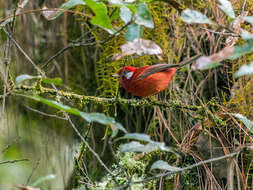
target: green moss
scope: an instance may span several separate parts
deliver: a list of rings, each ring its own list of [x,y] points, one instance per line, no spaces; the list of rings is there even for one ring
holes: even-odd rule
[[[130,152],[122,154],[118,152],[117,155],[119,161],[118,165],[112,165],[112,169],[114,173],[118,173],[115,177],[109,176],[111,175],[106,175],[102,177],[100,181],[95,182],[95,186],[91,186],[87,188],[93,190],[98,190],[106,188],[111,189],[113,189],[122,185],[126,183],[131,179],[133,181],[139,181],[144,180],[146,176],[145,172],[149,162],[143,161],[144,160],[139,158],[138,154],[134,153],[130,153]],[[131,185],[131,189],[137,190],[141,190],[146,188],[150,189],[150,188],[153,184],[152,180],[151,182],[144,184],[143,183],[137,184],[133,184]]]

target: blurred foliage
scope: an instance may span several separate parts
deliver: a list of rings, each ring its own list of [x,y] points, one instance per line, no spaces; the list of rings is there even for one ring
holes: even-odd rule
[[[75,116],[71,117],[78,129],[85,139],[112,171],[119,174],[115,177],[110,176],[99,163],[94,156],[80,140],[66,121],[50,117],[34,112],[30,108],[49,114],[63,115],[60,110],[56,111],[43,104],[20,97],[14,96],[7,96],[4,113],[1,113],[0,126],[0,161],[27,158],[29,162],[20,162],[0,165],[0,189],[13,189],[15,184],[22,184],[29,185],[50,174],[54,174],[56,178],[49,181],[44,181],[37,185],[42,189],[70,189],[85,186],[90,189],[115,188],[131,180],[142,180],[157,173],[150,173],[150,166],[157,160],[164,160],[173,166],[182,167],[191,165],[202,160],[224,155],[235,150],[239,147],[252,142],[252,135],[246,127],[228,113],[239,113],[253,121],[253,91],[252,74],[235,80],[234,75],[241,65],[252,61],[252,53],[233,61],[227,60],[220,66],[210,70],[198,71],[192,71],[189,67],[179,70],[167,90],[155,97],[149,98],[165,101],[169,99],[178,101],[186,105],[201,105],[205,109],[196,111],[177,108],[141,107],[112,103],[103,105],[92,102],[81,104],[58,95],[46,94],[44,98],[60,100],[66,105],[77,108],[83,112],[101,112],[108,116],[114,116],[115,120],[121,123],[128,132],[135,132],[148,134],[154,141],[163,142],[168,146],[177,148],[182,158],[177,158],[174,154],[161,151],[156,151],[149,153],[121,153],[117,151],[115,159],[111,149],[118,150],[120,145],[129,141],[117,141],[110,145],[110,136],[112,132],[108,126],[104,127],[97,123],[88,123]],[[83,12],[94,17],[94,11],[84,6],[75,6],[72,10],[77,14],[66,13],[52,21],[47,21],[40,13],[17,15],[13,35],[17,41],[38,66],[44,65],[46,61],[64,47],[71,43],[86,41],[95,44],[91,46],[82,46],[72,47],[51,61],[48,67],[44,69],[48,78],[61,77],[65,83],[59,90],[80,94],[106,98],[114,98],[119,91],[119,98],[134,98],[120,88],[117,80],[110,77],[125,65],[140,66],[162,63],[154,56],[133,56],[125,57],[118,61],[113,60],[113,56],[120,51],[120,46],[126,42],[125,35],[126,30],[102,44],[93,43],[108,38],[110,34],[86,17],[81,16],[76,12]],[[200,53],[211,55],[223,49],[226,45],[227,36],[214,33],[207,30],[201,29],[199,25],[186,25],[180,18],[179,12],[173,8],[173,1],[155,1],[148,4],[154,24],[154,29],[143,27],[142,38],[152,40],[161,47],[164,53],[164,63],[177,63],[196,54]],[[218,165],[206,165],[181,174],[154,179],[147,183],[133,184],[130,189],[178,189],[186,187],[190,189],[223,188],[229,180],[220,169],[227,170],[227,162],[219,162]],[[205,1],[181,1],[182,7],[197,10],[222,25],[229,26],[228,20],[217,6],[215,1]],[[13,78],[22,74],[28,74],[32,76],[39,76],[36,71],[11,43],[9,58],[10,62],[10,73]],[[241,172],[234,174],[241,177],[243,187],[252,187],[252,153],[241,154],[236,163]],[[0,58],[1,68],[1,95],[4,91],[5,65],[4,51],[7,41],[6,34],[1,30],[0,36],[1,46]],[[65,1],[59,0],[29,2],[23,10],[32,10],[41,8],[42,4],[54,8],[60,7]],[[14,1],[9,1],[0,0],[0,17],[4,18],[13,12],[16,6]],[[124,25],[113,5],[106,3],[108,14],[112,19],[112,26],[116,28]],[[45,84],[38,80],[26,80],[22,84],[35,86],[35,93],[42,93],[40,85],[51,88],[50,84]],[[236,15],[239,15],[244,1],[231,1]],[[253,15],[253,1],[247,1],[245,10],[249,11],[248,15]],[[241,27],[248,30],[253,27],[248,23],[243,23]],[[237,44],[245,44],[240,39]]]

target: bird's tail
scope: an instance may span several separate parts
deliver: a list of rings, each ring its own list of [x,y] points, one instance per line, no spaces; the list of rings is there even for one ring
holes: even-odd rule
[[[195,61],[200,57],[203,55],[199,54],[197,55],[196,55],[188,59],[183,61],[178,64],[175,64],[179,67],[177,68],[180,68],[186,65],[190,64]]]
[[[200,54],[195,56],[194,56],[184,61],[179,63],[180,64],[161,64],[153,65],[149,68],[144,71],[144,72],[139,75],[137,79],[143,79],[153,74],[160,72],[162,72],[169,69],[176,68],[180,68],[184,66],[193,62],[198,59],[201,55]]]
[[[200,57],[203,55],[199,54],[197,55],[196,55],[177,64],[166,64],[168,65],[163,68],[165,69],[176,68],[180,68],[185,66],[186,65],[190,64],[195,61]]]

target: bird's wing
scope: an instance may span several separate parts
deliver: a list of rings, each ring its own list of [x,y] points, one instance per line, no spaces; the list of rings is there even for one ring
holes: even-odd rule
[[[159,64],[155,65],[149,66],[151,67],[143,71],[143,73],[141,73],[138,77],[138,79],[143,79],[153,74],[164,71],[171,68],[176,68],[180,66],[176,64],[173,65],[169,64]]]
[[[138,79],[143,79],[155,73],[161,72],[171,68],[175,68],[182,67],[188,64],[190,64],[195,61],[200,57],[203,55],[199,54],[197,55],[196,55],[188,59],[183,61],[178,64],[160,64],[149,66],[149,68],[145,70],[139,75]]]

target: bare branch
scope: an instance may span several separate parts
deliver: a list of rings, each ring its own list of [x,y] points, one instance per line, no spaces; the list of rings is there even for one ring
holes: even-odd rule
[[[7,145],[6,146],[1,152],[1,154],[3,154],[15,143],[21,138],[19,137],[17,137],[14,141]]]
[[[28,178],[26,182],[26,185],[28,185],[32,176],[33,175],[35,170],[38,168],[40,161],[41,160],[38,160],[32,170],[31,173]]]
[[[18,159],[14,160],[9,160],[1,162],[0,161],[0,165],[3,164],[14,163],[24,161],[29,161],[29,159]]]
[[[25,52],[21,47],[12,36],[5,28],[4,26],[3,29],[6,34],[11,40],[19,50],[25,57],[34,67],[43,77],[44,75],[44,73],[33,61]]]
[[[58,119],[67,120],[67,118],[62,117],[55,115],[45,113],[38,110],[32,108],[26,105],[25,106],[27,109],[40,114],[45,116],[57,118]]]
[[[241,151],[245,149],[245,147],[241,148],[241,150],[236,152],[219,157],[206,160],[198,162],[198,163],[182,168],[181,168],[176,171],[170,171],[158,174],[154,176],[146,178],[146,179],[138,181],[134,181],[128,182],[121,186],[115,189],[118,190],[124,189],[132,184],[134,184],[145,183],[157,178],[159,178],[165,176],[172,175],[177,173],[181,173],[186,171],[197,167],[202,165],[215,162],[229,158],[232,158],[238,155]]]
[[[56,54],[51,57],[43,64],[42,68],[44,68],[48,66],[52,60],[56,58],[67,50],[74,47],[87,46],[89,46],[99,44],[103,44],[105,43],[114,37],[119,33],[125,29],[126,27],[132,23],[134,22],[132,21],[130,21],[130,22],[126,24],[113,34],[109,36],[109,37],[104,40],[95,42],[86,42],[89,40],[87,40],[80,42],[72,42],[68,44],[68,45],[57,52]]]
[[[234,33],[220,32],[214,31],[216,30],[211,30],[207,28],[200,27],[200,29],[202,29],[212,33],[226,36],[238,37],[241,35]]]
[[[92,18],[92,16],[90,15],[88,15],[84,13],[76,11],[63,9],[55,8],[45,8],[47,9],[43,9],[27,10],[22,12],[16,13],[15,17],[16,16],[20,16],[26,14],[39,12],[48,11],[59,11],[71,13],[78,15],[87,17],[88,18]],[[14,15],[11,15],[5,18],[1,19],[0,20],[0,26],[2,27],[6,25],[5,22],[5,21],[9,19],[13,19]],[[8,23],[11,21],[6,22]]]
[[[18,4],[18,9],[16,10],[14,15],[11,17],[7,19],[2,23],[1,24],[2,28],[3,27],[10,22],[14,21],[16,15],[20,13],[21,11],[26,5],[29,1],[30,0],[24,0],[19,6]]]
[[[68,120],[74,130],[80,138],[82,141],[92,153],[97,159],[99,162],[106,170],[110,175],[114,176],[115,174],[111,171],[110,170],[104,163],[100,158],[98,154],[90,147],[88,143],[84,138],[79,132],[68,115],[66,113],[66,115],[68,118]]]
[[[241,11],[240,15],[243,16],[244,14],[246,4],[247,0],[244,0],[244,1]]]
[[[7,93],[8,83],[9,70],[10,60],[9,51],[10,43],[10,39],[7,37],[6,43],[4,51],[4,63],[6,67],[5,73],[3,77],[4,77],[4,82],[3,97],[2,108],[1,113],[4,114],[5,110],[5,105]]]

